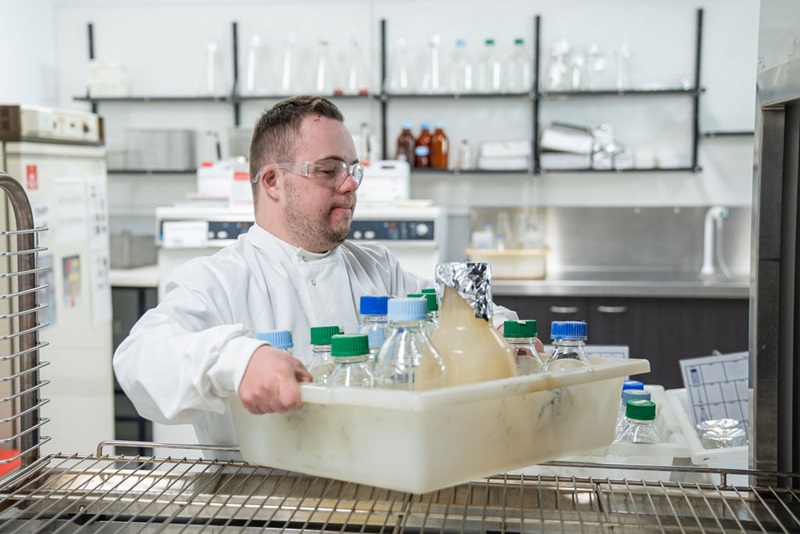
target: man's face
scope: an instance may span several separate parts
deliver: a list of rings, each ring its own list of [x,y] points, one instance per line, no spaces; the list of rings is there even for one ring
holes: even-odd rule
[[[333,249],[345,240],[349,232],[356,201],[356,181],[349,175],[336,187],[310,175],[306,177],[285,171],[279,170],[284,192],[282,201],[286,229],[296,245],[312,252],[323,252]],[[299,142],[294,152],[293,162],[298,169],[304,161],[336,160],[345,162],[349,165],[358,161],[352,137],[342,122],[319,116],[309,116],[301,124]]]

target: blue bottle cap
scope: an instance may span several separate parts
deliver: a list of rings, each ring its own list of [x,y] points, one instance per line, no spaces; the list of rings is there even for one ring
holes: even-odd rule
[[[628,389],[622,391],[622,403],[626,405],[628,400],[651,400],[651,392],[639,389]]]
[[[387,315],[387,303],[391,297],[388,296],[362,296],[360,299],[360,315]]]
[[[623,391],[625,390],[632,389],[643,390],[644,386],[644,385],[641,381],[633,380],[627,380],[623,382]]]
[[[423,320],[427,317],[428,309],[427,299],[422,298],[393,298],[388,301],[388,310],[387,317],[389,321],[412,321]]]
[[[424,130],[428,130],[429,128],[429,123],[427,122],[422,122],[421,125],[421,129]]]
[[[274,347],[283,350],[293,348],[292,334],[287,330],[278,330],[269,332],[257,333],[256,338],[262,341],[265,341]]]
[[[409,122],[406,122],[402,123],[402,129],[412,130],[412,124]]]
[[[587,340],[587,325],[585,322],[575,321],[553,321],[551,325],[551,339],[556,340],[566,340],[570,341]]]
[[[466,45],[466,40],[462,38],[458,38],[456,41],[456,46],[462,47]]]

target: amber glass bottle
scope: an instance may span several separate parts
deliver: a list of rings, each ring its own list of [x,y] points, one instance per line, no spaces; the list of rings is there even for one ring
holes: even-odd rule
[[[404,123],[402,127],[403,128],[397,139],[397,146],[395,159],[407,161],[411,167],[415,167],[415,160],[414,151],[416,143],[416,139],[411,131],[411,123]]]
[[[416,160],[414,166],[418,168],[430,167],[430,155],[432,143],[432,138],[429,126],[427,122],[423,122],[421,125],[421,131],[416,140],[415,149],[419,147],[426,147],[427,151],[428,157],[421,160]]]
[[[436,124],[434,132],[432,136],[431,151],[431,167],[438,169],[448,169],[449,145],[449,141],[445,133],[441,124]]]

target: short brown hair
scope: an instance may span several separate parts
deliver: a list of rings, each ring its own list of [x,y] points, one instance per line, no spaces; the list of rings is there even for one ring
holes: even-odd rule
[[[269,163],[291,161],[294,146],[298,140],[300,125],[304,118],[311,115],[320,115],[324,117],[344,122],[344,117],[338,107],[325,97],[310,95],[298,95],[280,101],[263,113],[255,125],[250,147],[250,174],[253,179],[260,168]],[[257,182],[253,186],[253,193],[255,198],[258,186]]]

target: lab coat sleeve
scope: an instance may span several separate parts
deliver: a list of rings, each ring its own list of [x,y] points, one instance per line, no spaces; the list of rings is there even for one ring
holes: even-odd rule
[[[226,398],[235,395],[252,353],[264,343],[252,337],[245,326],[240,324],[225,324],[226,306],[222,291],[215,292],[201,291],[202,286],[211,282],[194,272],[192,283],[169,282],[165,297],[157,307],[148,311],[137,323],[115,353],[113,363],[118,381],[141,415],[156,422],[169,424],[194,423],[205,412],[223,413],[226,409]]]

